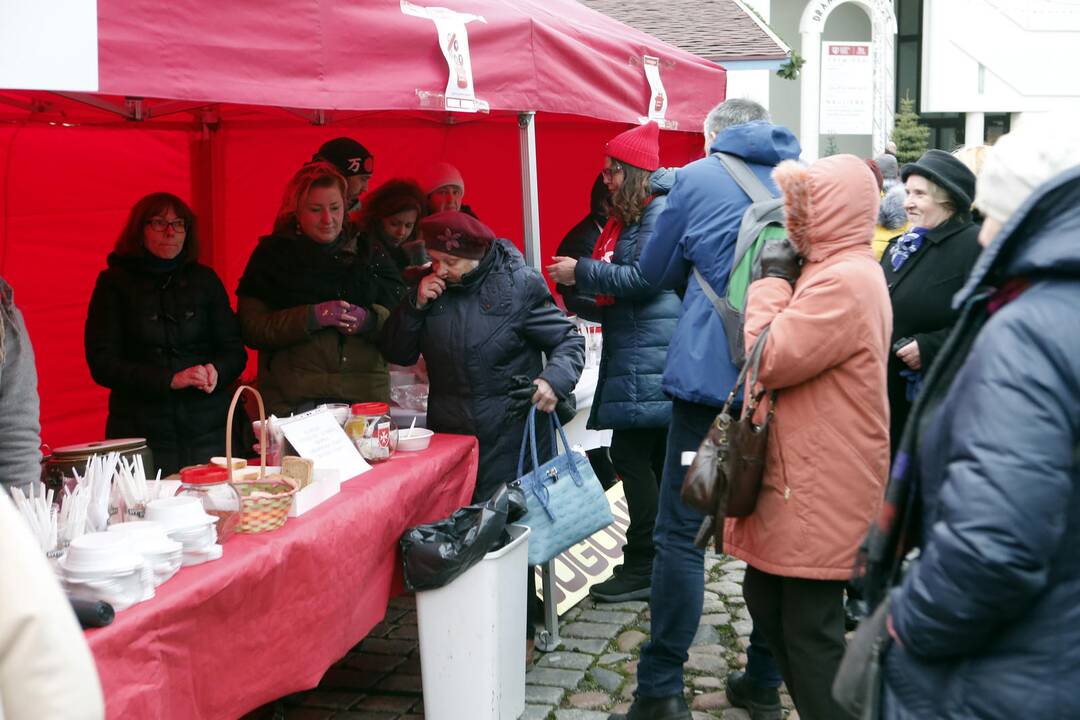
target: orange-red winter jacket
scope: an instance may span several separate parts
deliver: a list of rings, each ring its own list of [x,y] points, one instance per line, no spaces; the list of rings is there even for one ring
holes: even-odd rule
[[[728,521],[725,530],[725,551],[770,574],[813,579],[838,580],[850,577],[857,547],[880,506],[889,465],[889,412],[886,391],[886,366],[891,327],[891,306],[883,274],[870,249],[878,203],[877,183],[864,163],[852,155],[828,156],[808,167],[787,161],[773,173],[784,194],[787,232],[805,261],[794,288],[783,278],[762,278],[751,285],[746,309],[745,340],[748,351],[765,326],[771,327],[762,358],[759,380],[768,390],[779,390],[776,412],[770,426],[763,486],[753,515]]]

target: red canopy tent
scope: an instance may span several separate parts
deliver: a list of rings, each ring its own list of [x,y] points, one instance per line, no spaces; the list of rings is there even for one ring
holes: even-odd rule
[[[725,95],[724,69],[619,23],[572,0],[437,0],[448,9],[477,16],[465,24],[476,98],[487,103],[490,112],[448,112],[444,105],[450,67],[440,48],[444,30],[405,0],[295,0],[275,5],[255,0],[183,0],[165,7],[147,0],[98,0],[98,92],[88,93],[0,90],[0,273],[14,286],[37,351],[44,439],[54,446],[101,436],[108,392],[92,383],[83,356],[82,329],[92,285],[133,202],[148,192],[166,189],[190,200],[199,218],[203,260],[215,268],[231,292],[259,235],[268,231],[286,179],[327,139],[344,134],[358,138],[376,155],[374,186],[394,176],[418,177],[430,163],[443,159],[458,166],[466,179],[466,200],[496,232],[517,242],[534,264],[550,255],[566,230],[586,213],[588,193],[608,138],[647,115],[656,98],[645,73],[646,56],[656,58],[666,100],[661,158],[676,166],[701,153],[701,124],[709,108]]]

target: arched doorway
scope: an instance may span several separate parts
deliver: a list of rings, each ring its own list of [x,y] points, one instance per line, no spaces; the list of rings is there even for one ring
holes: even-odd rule
[[[838,7],[849,2],[861,7],[871,20],[871,48],[873,71],[873,119],[872,146],[874,154],[882,153],[891,132],[894,113],[894,68],[895,64],[894,43],[897,26],[892,0],[811,0],[804,9],[799,26],[805,62],[801,70],[800,137],[804,160],[814,160],[819,157],[820,127],[821,57],[821,37],[830,14]]]

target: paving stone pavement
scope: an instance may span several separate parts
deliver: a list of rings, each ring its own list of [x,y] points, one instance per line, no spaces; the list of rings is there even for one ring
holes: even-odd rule
[[[625,712],[636,688],[637,659],[649,633],[648,604],[640,601],[612,604],[596,603],[587,598],[561,618],[562,647],[551,653],[537,653],[534,666],[526,675],[526,709],[520,720],[606,720],[611,712]],[[317,689],[290,695],[249,714],[242,720],[422,720],[424,714],[415,606],[411,595],[392,599],[384,620],[358,645],[328,671]],[[695,720],[749,720],[745,711],[729,707],[723,689],[723,680],[729,670],[743,669],[751,624],[740,591],[746,563],[710,553],[706,557],[704,610],[686,668],[686,695]],[[781,693],[789,720],[797,720],[788,695]]]

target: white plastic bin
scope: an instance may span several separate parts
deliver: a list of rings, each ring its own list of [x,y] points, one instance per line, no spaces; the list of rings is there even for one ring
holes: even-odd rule
[[[527,551],[528,527],[509,524],[508,529],[513,539],[504,547],[488,554],[479,562],[448,585],[438,589],[416,593],[425,716],[426,720],[516,720],[525,710],[525,650]]]

